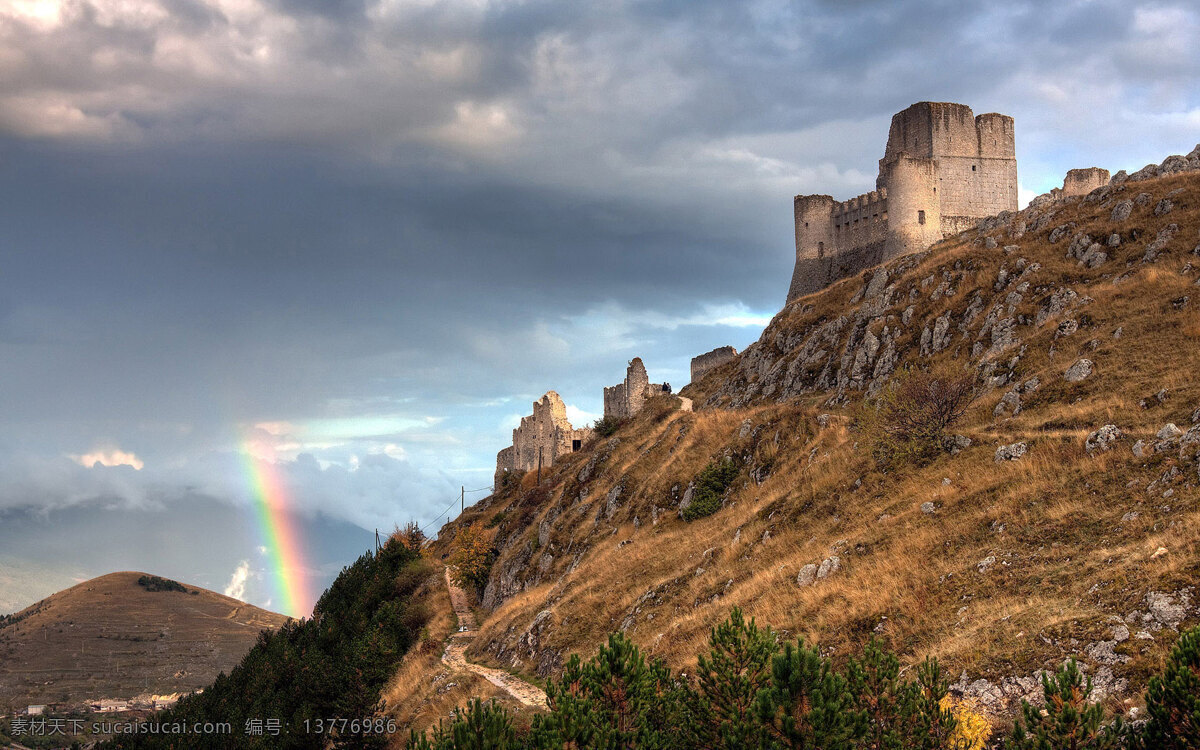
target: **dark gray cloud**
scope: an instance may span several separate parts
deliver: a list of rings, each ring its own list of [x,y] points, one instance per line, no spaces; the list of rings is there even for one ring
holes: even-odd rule
[[[163,514],[197,493],[236,512],[251,502],[234,460],[247,445],[276,456],[302,516],[322,514],[363,527],[435,517],[457,486],[483,486],[515,419],[549,387],[561,391],[579,421],[600,410],[600,387],[619,380],[625,361],[640,354],[656,379],[686,383],[688,357],[721,344],[746,345],[782,300],[791,268],[791,195],[819,191],[848,197],[871,187],[891,114],[917,100],[954,100],[1016,116],[1023,193],[1046,191],[1075,166],[1136,167],[1191,148],[1200,129],[1198,13],[1187,3],[721,2],[564,3],[415,0],[81,0],[71,3],[13,2],[0,11],[0,483],[0,512],[70,511]]]

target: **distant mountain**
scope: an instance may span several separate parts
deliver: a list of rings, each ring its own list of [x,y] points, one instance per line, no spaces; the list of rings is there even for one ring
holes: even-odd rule
[[[0,707],[39,703],[74,703],[96,698],[126,698],[145,693],[164,694],[201,688],[211,683],[218,673],[230,670],[254,644],[261,630],[279,628],[289,618],[204,589],[138,572],[118,572],[95,578],[52,595],[15,614],[0,619]]]

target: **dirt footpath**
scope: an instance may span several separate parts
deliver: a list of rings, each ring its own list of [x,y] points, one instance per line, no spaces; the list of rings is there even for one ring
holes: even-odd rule
[[[453,583],[448,567],[445,571],[445,577],[452,605],[458,618],[459,628],[467,628],[452,635],[442,656],[442,660],[449,668],[475,673],[504,690],[525,706],[542,708],[546,706],[546,694],[538,687],[502,670],[491,668],[468,661],[465,656],[465,650],[476,634],[476,625],[469,604],[469,600],[464,591]]]

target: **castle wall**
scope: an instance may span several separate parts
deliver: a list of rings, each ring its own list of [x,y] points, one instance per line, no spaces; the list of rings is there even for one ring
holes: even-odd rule
[[[736,357],[738,353],[733,346],[723,346],[692,358],[690,362],[690,379],[692,383],[698,382],[711,370]]]
[[[630,363],[623,382],[613,386],[605,387],[603,392],[604,414],[606,418],[624,419],[634,416],[642,409],[647,399],[656,394],[665,391],[667,387],[663,384],[653,384],[649,382],[647,372],[641,359],[636,356]]]
[[[788,301],[813,293],[827,287],[837,281],[857,274],[864,270],[879,265],[891,256],[885,256],[886,243],[880,242],[861,248],[855,248],[828,255],[822,258],[807,258],[797,259],[788,296]]]
[[[864,194],[844,202],[834,204],[831,216],[834,229],[834,245],[837,252],[843,251],[885,241],[887,236],[888,207],[886,188]]]
[[[1110,177],[1109,170],[1097,167],[1080,169],[1071,169],[1066,174],[1061,194],[1063,196],[1085,195],[1098,188],[1108,184]]]

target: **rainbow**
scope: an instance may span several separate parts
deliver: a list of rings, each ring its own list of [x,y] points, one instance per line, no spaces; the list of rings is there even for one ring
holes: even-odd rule
[[[295,617],[309,616],[313,605],[305,578],[306,568],[302,554],[302,546],[294,514],[289,513],[290,497],[275,462],[256,456],[247,442],[240,453],[251,490],[261,544],[267,551],[274,595],[272,609]]]

